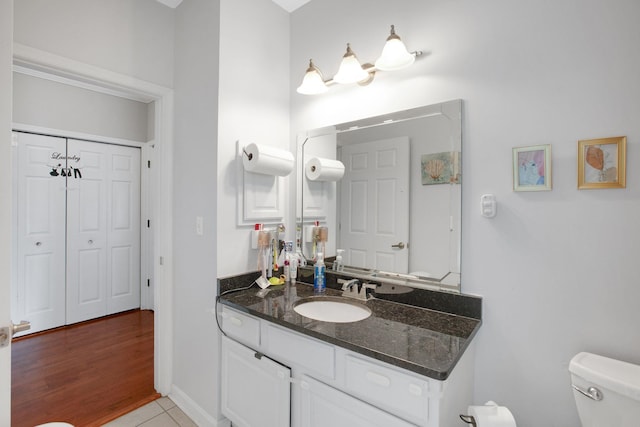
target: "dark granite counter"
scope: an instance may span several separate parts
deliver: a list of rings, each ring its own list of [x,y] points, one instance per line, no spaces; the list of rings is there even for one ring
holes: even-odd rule
[[[312,337],[437,380],[445,380],[470,343],[480,326],[481,299],[477,297],[414,289],[409,289],[404,292],[374,293],[374,298],[364,303],[372,312],[370,317],[360,321],[348,323],[323,322],[304,317],[295,312],[292,307],[296,300],[314,295],[312,286],[299,281],[294,287],[271,286],[265,294],[256,286],[249,289],[222,295],[219,301],[225,305]],[[220,292],[249,285],[256,276],[256,272],[245,275],[219,280]],[[326,296],[342,296],[341,290],[327,288]],[[428,306],[440,307],[444,304],[448,312],[435,310]],[[456,300],[459,304],[464,315],[456,313]]]

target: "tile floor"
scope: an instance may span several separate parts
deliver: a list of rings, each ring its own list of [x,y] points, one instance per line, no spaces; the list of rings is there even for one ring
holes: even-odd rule
[[[162,397],[123,416],[103,426],[104,427],[193,427],[198,427],[173,401],[166,397]]]

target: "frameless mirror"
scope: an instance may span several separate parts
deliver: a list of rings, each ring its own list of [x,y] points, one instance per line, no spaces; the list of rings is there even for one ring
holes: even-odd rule
[[[340,252],[344,269],[360,274],[400,278],[413,283],[427,282],[440,288],[460,290],[461,165],[462,125],[461,99],[407,110],[308,131],[298,136],[298,169],[300,177],[297,199],[298,232],[299,246],[307,260],[312,260],[318,251],[324,251],[330,268],[335,256]],[[312,174],[309,168],[321,161],[338,159],[344,164],[344,175],[336,181],[338,174],[329,172]],[[326,242],[319,241],[312,231],[316,222],[328,229]]]

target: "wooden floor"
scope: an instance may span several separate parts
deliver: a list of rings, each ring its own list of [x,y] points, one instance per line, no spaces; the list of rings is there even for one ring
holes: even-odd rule
[[[83,427],[99,426],[159,397],[153,386],[153,312],[146,310],[132,311],[15,340],[12,344],[12,427],[32,427],[43,422],[62,421]]]

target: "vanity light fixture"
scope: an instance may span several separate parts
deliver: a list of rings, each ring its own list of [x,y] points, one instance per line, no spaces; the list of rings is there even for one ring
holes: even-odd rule
[[[328,88],[324,81],[324,80],[320,71],[313,63],[312,59],[309,60],[309,65],[303,78],[302,84],[298,87],[297,92],[302,94],[309,95],[318,94],[326,92]]]
[[[348,84],[361,82],[369,79],[370,75],[367,71],[365,71],[352,50],[349,43],[347,43],[347,49],[344,55],[337,73],[333,78],[336,83],[343,84]]]
[[[341,84],[348,84],[357,83],[361,85],[367,85],[372,81],[377,70],[386,71],[400,70],[413,64],[417,56],[421,55],[422,51],[409,52],[400,38],[395,32],[394,25],[391,25],[391,30],[380,57],[374,65],[367,63],[361,65],[348,42],[347,49],[344,55],[337,74],[331,79],[325,81],[319,69],[310,61],[301,85],[297,89],[298,94],[313,95],[323,93],[328,90],[328,86],[336,83]]]

